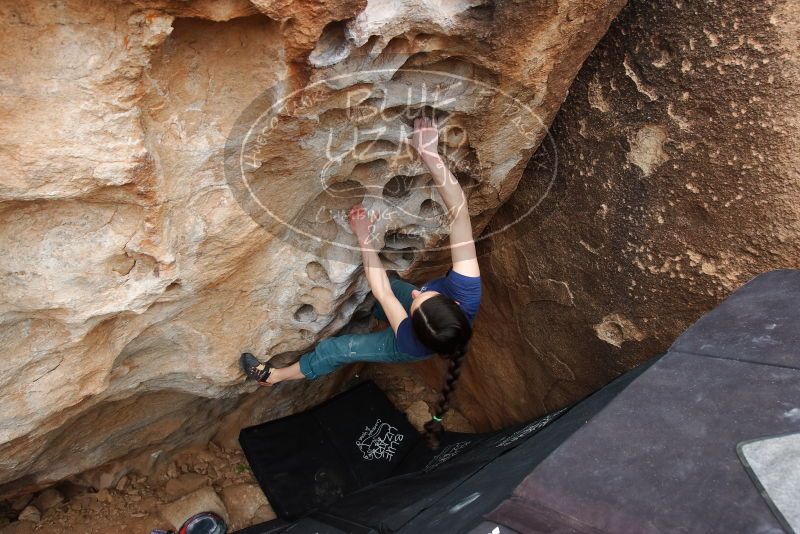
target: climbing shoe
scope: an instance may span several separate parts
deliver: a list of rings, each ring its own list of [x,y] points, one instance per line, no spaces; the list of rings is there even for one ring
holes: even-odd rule
[[[259,382],[265,382],[270,375],[273,366],[268,362],[260,362],[255,356],[250,353],[242,353],[240,359],[240,365],[247,379],[253,379]]]

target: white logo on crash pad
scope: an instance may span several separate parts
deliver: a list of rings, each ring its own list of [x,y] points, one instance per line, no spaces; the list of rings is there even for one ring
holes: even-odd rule
[[[377,419],[371,429],[368,425],[356,442],[356,444],[363,455],[364,459],[370,460],[383,459],[390,460],[396,451],[396,444],[404,439],[403,434],[399,433],[397,428],[389,424]]]

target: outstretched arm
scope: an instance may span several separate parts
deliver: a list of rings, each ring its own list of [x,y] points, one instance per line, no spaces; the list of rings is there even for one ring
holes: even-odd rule
[[[451,253],[454,271],[467,276],[479,276],[480,273],[466,197],[460,185],[455,177],[449,170],[445,161],[438,153],[438,129],[431,118],[417,118],[414,122],[414,129],[409,144],[416,149],[432,176],[437,189],[447,208],[451,224],[450,233]]]
[[[363,205],[357,204],[351,208],[348,214],[348,221],[357,238],[361,252],[365,274],[370,288],[384,311],[395,334],[400,324],[407,316],[406,311],[393,292],[387,275],[374,244],[372,232],[372,226],[375,221],[375,217],[370,217]]]

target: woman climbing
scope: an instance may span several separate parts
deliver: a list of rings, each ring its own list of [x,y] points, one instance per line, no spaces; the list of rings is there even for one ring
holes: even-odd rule
[[[433,280],[419,288],[399,279],[389,279],[376,250],[371,247],[372,218],[360,204],[352,207],[348,215],[348,221],[358,240],[366,276],[376,302],[372,313],[379,319],[388,321],[391,327],[379,332],[338,336],[322,340],[313,351],[303,354],[298,362],[283,368],[272,367],[268,362],[261,362],[248,352],[241,355],[241,365],[247,377],[255,379],[262,385],[273,385],[284,380],[315,378],[332,372],[340,366],[358,361],[379,362],[397,362],[418,361],[436,354],[449,360],[449,368],[433,417],[425,426],[424,438],[431,448],[438,448],[442,416],[447,410],[472,332],[472,324],[478,311],[481,294],[480,274],[465,194],[438,152],[438,130],[430,118],[416,118],[410,139],[405,141],[415,149],[430,172],[448,211],[451,223],[450,240],[452,266],[445,277]]]

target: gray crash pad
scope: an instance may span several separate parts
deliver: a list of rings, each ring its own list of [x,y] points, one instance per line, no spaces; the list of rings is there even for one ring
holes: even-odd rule
[[[756,277],[729,296],[712,311],[704,316],[683,333],[672,345],[671,350],[683,352],[800,369],[800,357],[797,352],[800,345],[800,271],[787,269],[769,272]]]
[[[641,534],[663,532],[784,532],[780,518],[773,512],[737,455],[738,443],[800,430],[800,271],[778,271],[757,277],[686,331],[665,355],[539,465],[520,483],[511,497],[485,517],[522,533],[543,531],[535,525],[547,524],[547,531],[572,532],[636,532]]]
[[[785,529],[794,532],[800,532],[800,432],[788,435],[763,438],[740,443],[737,449],[741,458],[749,473]]]

